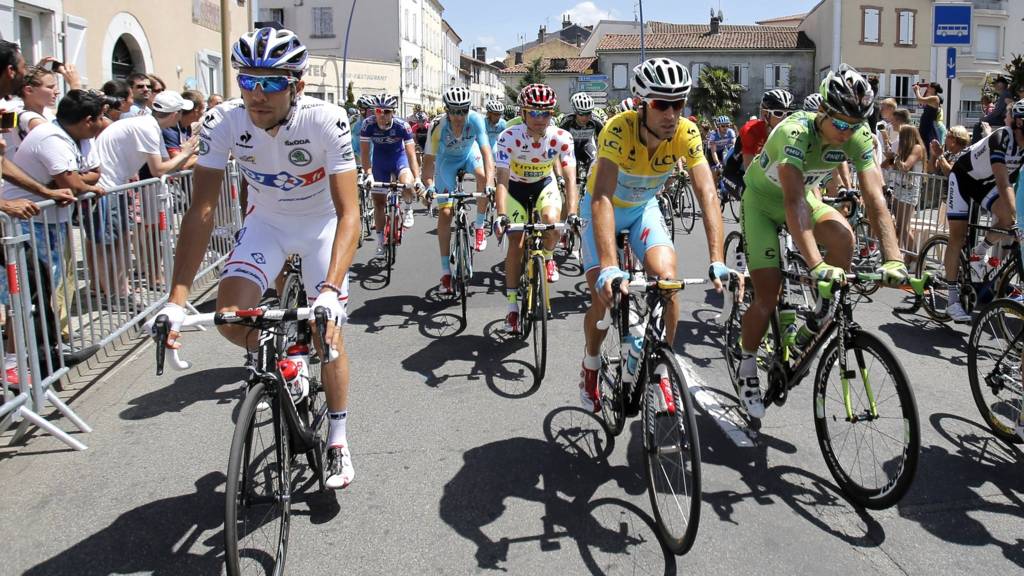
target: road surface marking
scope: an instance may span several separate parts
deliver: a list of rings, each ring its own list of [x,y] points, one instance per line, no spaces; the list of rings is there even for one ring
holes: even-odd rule
[[[747,432],[748,426],[738,414],[736,407],[723,406],[709,390],[713,390],[696,372],[690,363],[676,353],[676,358],[683,371],[693,398],[721,429],[727,438],[731,440],[737,447],[751,448],[755,446]]]

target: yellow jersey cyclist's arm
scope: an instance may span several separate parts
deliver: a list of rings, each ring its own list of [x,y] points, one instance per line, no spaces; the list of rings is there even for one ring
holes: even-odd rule
[[[788,229],[801,254],[805,256],[805,260],[808,266],[814,266],[821,262],[823,258],[818,248],[813,234],[814,222],[809,204],[806,200],[806,193],[803,170],[791,163],[779,163],[778,168],[778,176],[783,194],[783,201]]]
[[[591,213],[594,238],[600,269],[619,265],[617,260],[616,235],[614,209],[612,200],[617,184],[619,168],[612,159],[602,156],[597,159],[591,202]]]
[[[724,225],[722,212],[715,189],[714,180],[709,164],[705,161],[690,167],[691,180],[696,197],[701,209],[710,258],[710,262],[724,262]]]
[[[884,261],[896,260],[903,261],[903,255],[900,249],[892,215],[887,205],[883,191],[884,185],[880,169],[876,164],[871,167],[857,173],[861,193],[868,219],[872,224],[873,232],[878,235]]]
[[[172,285],[169,297],[170,302],[183,307],[187,301],[189,290],[205,255],[214,226],[216,212],[223,186],[224,171],[199,165],[194,169],[191,205],[181,221],[178,240],[173,261]]]

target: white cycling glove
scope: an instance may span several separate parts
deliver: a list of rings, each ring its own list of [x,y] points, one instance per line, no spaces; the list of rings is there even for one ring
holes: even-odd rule
[[[347,321],[348,316],[346,306],[340,299],[340,295],[332,290],[323,290],[316,299],[311,307],[309,320],[315,322],[315,310],[319,307],[323,307],[327,309],[328,313],[328,320],[333,322],[337,325],[344,325]]]
[[[154,332],[154,326],[157,318],[162,315],[166,315],[170,324],[170,331],[175,332],[179,332],[183,322],[187,313],[183,307],[173,303],[169,302],[144,324],[144,328],[145,332],[151,335],[156,336]]]

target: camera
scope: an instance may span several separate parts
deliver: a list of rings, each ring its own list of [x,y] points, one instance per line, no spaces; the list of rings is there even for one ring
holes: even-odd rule
[[[102,95],[103,104],[112,109],[117,109],[121,107],[124,101],[124,99],[107,95]]]
[[[3,112],[0,116],[0,130],[7,130],[15,128],[18,123],[18,113],[15,111],[10,111],[8,112]]]

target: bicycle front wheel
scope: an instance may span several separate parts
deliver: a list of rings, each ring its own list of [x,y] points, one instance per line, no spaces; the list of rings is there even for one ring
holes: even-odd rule
[[[949,305],[944,262],[945,255],[948,248],[948,235],[942,234],[929,238],[921,249],[918,255],[915,272],[918,277],[923,277],[927,272],[933,279],[932,285],[921,298],[926,312],[933,320],[944,323],[949,322],[950,318],[946,311]]]
[[[1021,361],[1024,350],[1024,305],[1010,299],[999,299],[986,306],[979,316],[971,332],[968,348],[968,365],[971,389],[976,404],[984,420],[995,436],[1005,441],[1018,444],[1024,441],[1015,431],[1016,426],[1024,421],[1024,387],[1022,383]]]
[[[600,413],[608,433],[613,436],[620,434],[624,426],[625,418],[625,406],[627,390],[623,388],[622,375],[623,365],[621,351],[622,336],[619,322],[613,317],[602,343],[601,354],[601,366],[598,378],[598,392],[601,408]]]
[[[467,307],[467,291],[470,273],[469,268],[469,260],[472,258],[469,246],[468,233],[466,228],[458,231],[454,237],[456,243],[455,250],[451,253],[455,256],[456,268],[455,282],[461,307],[461,312],[464,323],[468,322]]]
[[[231,576],[247,574],[270,574],[278,576],[284,573],[290,522],[290,458],[287,428],[282,419],[274,416],[280,412],[276,399],[269,394],[261,382],[249,389],[240,409],[232,441],[226,478],[225,543],[227,573]]]
[[[538,255],[533,257],[533,277],[531,283],[530,297],[534,301],[530,307],[532,316],[533,329],[532,334],[532,343],[538,382],[542,380],[546,372],[547,340],[547,321],[548,309],[546,276],[543,256]]]
[[[819,363],[814,385],[813,406],[818,444],[833,477],[851,502],[869,509],[882,509],[892,506],[904,496],[914,478],[920,447],[919,422],[915,399],[905,372],[889,348],[873,334],[853,329],[846,341],[846,374],[841,368],[838,338],[834,338],[826,348]]]
[[[665,228],[669,235],[671,241],[674,242],[675,238],[675,221],[673,215],[674,211],[667,193],[665,193],[658,196],[658,202]]]
[[[678,208],[679,214],[679,219],[683,229],[686,233],[690,233],[693,229],[695,225],[697,213],[696,203],[694,193],[689,183],[681,183],[682,189],[679,195],[679,204]]]
[[[665,344],[661,344],[653,353],[645,374],[644,406],[642,412],[648,491],[659,532],[666,547],[677,555],[685,554],[693,544],[699,523],[701,495],[700,451],[695,414],[685,377],[677,362],[673,351]]]

